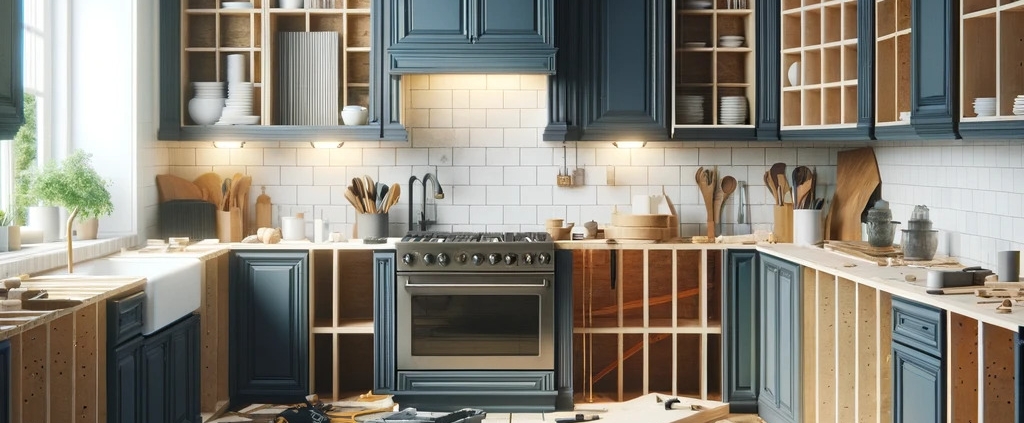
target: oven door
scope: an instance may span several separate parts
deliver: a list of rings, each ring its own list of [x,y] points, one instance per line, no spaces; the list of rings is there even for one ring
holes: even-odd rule
[[[552,274],[493,274],[446,273],[442,274],[399,275],[397,294],[397,365],[399,370],[529,370],[554,368],[554,296]]]

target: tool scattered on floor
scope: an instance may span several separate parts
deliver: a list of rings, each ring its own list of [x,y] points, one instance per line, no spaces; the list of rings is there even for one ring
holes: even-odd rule
[[[570,423],[591,421],[600,419],[600,415],[586,415],[581,413],[577,413],[574,417],[560,418],[556,418],[554,422],[561,423]]]
[[[1000,305],[996,307],[996,312],[1005,314],[1006,313],[1011,313],[1013,305],[1012,301],[1008,299],[1004,299]]]

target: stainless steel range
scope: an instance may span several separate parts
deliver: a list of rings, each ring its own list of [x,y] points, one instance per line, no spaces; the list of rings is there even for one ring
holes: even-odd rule
[[[397,315],[398,347],[397,364],[399,370],[493,370],[552,369],[554,365],[554,248],[546,233],[413,233],[396,243],[397,265]]]
[[[383,380],[382,385],[390,385],[396,400],[406,405],[427,410],[440,410],[476,406],[489,411],[550,411],[559,405],[571,407],[571,365],[571,350],[558,343],[571,343],[571,322],[563,323],[566,317],[556,310],[556,304],[567,302],[565,310],[571,321],[571,280],[561,288],[556,282],[556,257],[553,243],[546,232],[486,233],[458,233],[412,232],[395,244],[394,324],[393,343],[394,359],[383,367],[393,368],[394,380]]]

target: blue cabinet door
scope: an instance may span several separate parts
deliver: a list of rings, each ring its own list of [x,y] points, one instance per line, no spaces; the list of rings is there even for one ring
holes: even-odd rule
[[[726,278],[723,294],[723,322],[722,320],[724,362],[723,369],[724,380],[723,401],[729,402],[731,412],[750,413],[757,413],[759,354],[758,356],[759,322],[757,251],[751,250],[729,250],[726,254],[725,270]]]
[[[229,389],[232,401],[289,403],[300,401],[309,393],[308,378],[308,270],[308,253],[293,251],[234,252],[231,257],[229,297],[230,331],[230,364]]]
[[[554,0],[389,0],[385,11],[390,34],[388,51],[390,72],[395,74],[414,73],[541,73],[550,74],[555,72],[555,51],[553,39]]]
[[[939,422],[945,421],[944,412],[944,400],[945,392],[941,359],[895,341],[892,345],[894,391],[893,392],[894,402],[893,419],[895,423],[916,423]]]
[[[374,381],[373,392],[381,394],[387,394],[393,392],[396,388],[397,367],[396,360],[396,313],[395,309],[396,295],[395,251],[374,251],[373,261],[374,265],[374,352],[375,356],[374,365]]]
[[[24,122],[22,75],[22,0],[0,0],[0,139],[12,139]]]
[[[141,353],[142,378],[141,409],[147,423],[198,423],[202,422],[199,407],[199,315],[192,315],[144,338]]]
[[[801,349],[801,291],[800,266],[765,254],[760,257],[760,332],[761,347],[760,390],[758,398],[758,412],[760,417],[769,423],[795,423],[801,421],[801,393],[800,366],[802,358]]]
[[[140,423],[145,421],[141,404],[142,376],[142,337],[136,337],[117,346],[108,360],[107,382],[108,388],[107,395],[109,422],[114,423]]]

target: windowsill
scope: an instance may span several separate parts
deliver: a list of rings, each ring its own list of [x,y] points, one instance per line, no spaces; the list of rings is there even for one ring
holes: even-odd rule
[[[58,242],[31,244],[23,244],[20,250],[0,253],[0,276],[5,278],[22,274],[31,274],[67,265],[66,241],[62,240]],[[73,251],[75,263],[109,255],[118,252],[123,248],[128,248],[136,245],[136,236],[123,236],[93,240],[79,240],[73,241]]]

